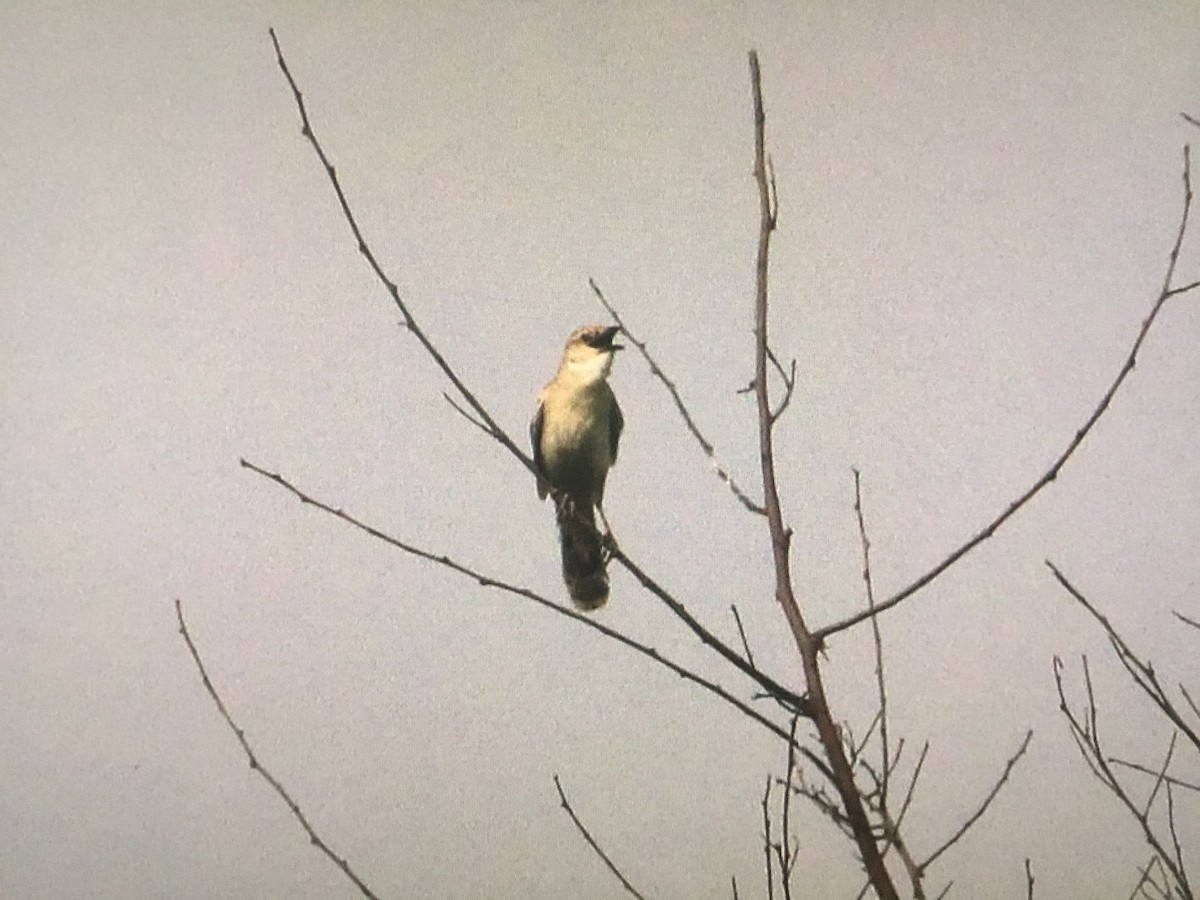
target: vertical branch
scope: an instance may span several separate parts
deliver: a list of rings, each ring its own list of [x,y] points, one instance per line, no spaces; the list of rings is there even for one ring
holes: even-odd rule
[[[768,776],[761,804],[764,828],[764,850],[768,900],[774,900],[774,886],[769,802],[771,782],[770,776]]]
[[[754,114],[755,157],[754,174],[758,189],[760,218],[755,274],[755,360],[754,383],[759,427],[759,444],[765,508],[767,512],[775,574],[777,600],[782,607],[802,660],[814,723],[866,873],[880,900],[898,900],[898,895],[877,846],[842,743],[840,731],[829,710],[818,661],[820,645],[807,626],[793,592],[789,561],[791,530],[784,523],[776,479],[773,443],[774,416],[770,401],[767,371],[768,357],[768,289],[770,240],[777,223],[778,201],[772,188],[765,147],[765,115],[761,85],[761,74],[757,54],[752,50],[749,55]]]
[[[875,657],[875,672],[879,703],[878,713],[882,762],[879,788],[880,794],[879,803],[880,809],[886,809],[890,779],[890,751],[888,727],[887,700],[881,632],[876,615],[870,618]],[[875,600],[870,555],[870,542],[866,529],[862,503],[860,471],[853,468],[855,495],[854,509],[858,525],[862,555],[862,576],[864,580],[868,609],[875,609]]]

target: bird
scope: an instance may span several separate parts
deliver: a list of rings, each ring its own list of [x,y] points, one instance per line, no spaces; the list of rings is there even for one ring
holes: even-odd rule
[[[568,338],[557,374],[540,392],[530,428],[533,458],[539,476],[537,488],[541,500],[554,490],[561,547],[562,575],[573,604],[584,612],[602,608],[610,595],[603,539],[595,526],[595,509],[601,509],[608,472],[616,460],[624,421],[620,406],[607,380],[616,354],[624,346],[613,342],[619,326],[588,325],[575,329]]]

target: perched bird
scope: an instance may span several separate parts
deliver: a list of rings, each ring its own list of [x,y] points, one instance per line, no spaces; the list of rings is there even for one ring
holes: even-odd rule
[[[573,332],[566,343],[562,361],[555,377],[542,389],[530,430],[535,465],[547,483],[563,495],[556,513],[560,533],[563,577],[575,607],[592,611],[605,604],[610,590],[602,542],[595,526],[594,510],[602,505],[606,477],[617,456],[618,444],[624,422],[618,402],[607,380],[615,354],[623,346],[613,343],[618,327],[584,326]],[[546,484],[539,480],[538,493],[543,500],[548,492]]]

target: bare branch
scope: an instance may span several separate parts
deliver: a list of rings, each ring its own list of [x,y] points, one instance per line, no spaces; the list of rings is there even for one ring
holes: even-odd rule
[[[608,545],[612,559],[617,561],[628,571],[649,591],[667,605],[702,642],[709,646],[730,663],[764,687],[769,694],[791,712],[810,718],[813,710],[809,699],[787,688],[748,662],[704,626],[671,594],[646,573],[622,551],[614,536]]]
[[[1174,615],[1183,622],[1188,625],[1199,630],[1200,630],[1200,621],[1197,621],[1175,610]]]
[[[961,839],[967,832],[985,813],[1008,779],[1016,764],[1026,752],[1033,734],[1031,729],[1026,735],[1020,747],[1013,756],[1009,758],[1001,775],[978,809],[968,818],[952,836],[928,856],[920,865],[922,871],[926,870],[937,858]]]
[[[788,746],[786,784],[782,805],[782,824],[781,877],[785,899],[790,900],[791,896],[790,885],[795,858],[791,851],[790,843],[791,839],[790,804],[792,793],[791,785],[796,765],[795,742],[795,734],[799,718],[793,715]]]
[[[1074,712],[1066,698],[1062,680],[1062,664],[1060,658],[1054,657],[1054,675],[1062,713],[1067,720],[1078,749],[1094,775],[1121,803],[1140,826],[1144,838],[1155,854],[1158,865],[1169,872],[1170,877],[1179,888],[1180,896],[1189,900],[1193,897],[1188,881],[1186,870],[1169,855],[1151,824],[1148,815],[1135,803],[1109,766],[1099,736],[1098,715],[1086,657],[1082,661],[1087,701],[1087,708],[1082,719]],[[1134,891],[1134,895],[1148,884],[1158,887],[1147,874],[1148,866]]]
[[[1027,900],[1034,900],[1034,891],[1035,879],[1032,871],[1030,858],[1026,857],[1024,861],[1024,866],[1026,878],[1027,894],[1026,896]]]
[[[1173,757],[1178,736],[1178,731],[1173,731],[1171,735],[1168,748],[1163,762],[1156,774],[1156,779],[1143,807],[1142,816],[1148,816],[1155,800],[1165,781],[1170,764]]]
[[[771,778],[768,776],[761,805],[764,827],[764,850],[768,896],[768,900],[774,900],[774,885],[771,834],[769,807],[769,802],[771,782]]]
[[[181,604],[178,598],[174,603],[180,633],[199,672],[204,687],[224,720],[236,738],[248,760],[251,769],[264,779],[281,799],[308,835],[310,843],[317,848],[342,871],[346,878],[354,884],[363,896],[377,900],[377,897],[351,867],[346,859],[337,855],[325,840],[318,834],[294,799],[280,781],[261,764],[245,736],[244,730],[236,724],[210,678],[185,622]]]
[[[720,480],[724,482],[738,500],[750,511],[757,514],[766,515],[763,506],[749,497],[740,487],[716,454],[714,446],[699,429],[680,395],[676,386],[649,351],[646,343],[640,340],[632,333],[615,308],[608,300],[593,279],[589,279],[589,285],[599,301],[632,344],[637,348],[649,366],[651,373],[662,382],[670,395],[685,425],[709,459],[711,467]]]
[[[878,717],[879,721],[881,752],[880,808],[886,808],[890,775],[889,761],[890,755],[887,709],[887,697],[881,633],[877,617],[870,618],[875,658],[875,671],[879,705]],[[870,554],[871,545],[867,532],[862,504],[861,479],[860,470],[853,468],[855,498],[854,507],[859,533],[862,557],[862,573],[869,610],[876,607],[873,585]]]
[[[599,845],[578,817],[569,802],[562,787],[559,776],[555,773],[553,780],[560,799],[561,806],[567,813],[577,829],[585,839],[592,849],[619,881],[629,894],[641,900],[645,900],[645,896],[635,889]]]
[[[490,437],[496,437],[488,425],[471,414],[460,405],[447,393],[443,392],[442,396],[452,408],[471,424],[478,428]]]
[[[690,671],[665,657],[656,649],[640,643],[592,618],[553,602],[529,589],[510,584],[479,572],[448,557],[409,544],[359,520],[340,509],[334,508],[306,494],[279,474],[270,472],[244,459],[240,465],[271,481],[288,491],[303,503],[314,507],[394,547],[419,558],[435,563],[474,580],[484,587],[490,587],[525,598],[596,631],[651,659],[683,678],[716,695],[780,738],[787,740],[787,731],[720,686]]]
[[[1108,762],[1113,765],[1117,765],[1132,769],[1142,773],[1152,775],[1157,777],[1159,773],[1157,771],[1139,763],[1128,761],[1114,757],[1109,757]],[[1171,785],[1194,791],[1200,792],[1200,784],[1193,783],[1168,775],[1164,775],[1165,782]]]
[[[1078,603],[1084,607],[1103,628],[1119,660],[1135,682],[1163,714],[1183,733],[1196,748],[1200,750],[1200,733],[1183,718],[1163,689],[1151,664],[1138,657],[1128,646],[1109,621],[1066,577],[1050,560],[1045,563],[1056,579]]]
[[[737,606],[731,603],[731,610],[735,620],[746,658],[751,666],[755,666],[754,660]]]
[[[802,661],[812,717],[851,831],[863,865],[880,900],[898,900],[898,894],[881,856],[835,722],[829,710],[818,660],[821,643],[808,628],[793,590],[789,560],[791,531],[784,522],[776,478],[772,409],[767,374],[769,338],[768,295],[770,240],[777,223],[778,199],[771,187],[766,159],[765,117],[759,61],[753,50],[749,54],[754,120],[754,175],[759,197],[759,233],[756,253],[754,307],[755,368],[753,381],[758,415],[759,452],[775,579],[775,595],[784,613]]]
[[[1151,328],[1167,300],[1200,286],[1200,282],[1194,282],[1182,288],[1171,287],[1180,250],[1187,227],[1193,197],[1190,170],[1190,149],[1185,145],[1183,156],[1184,203],[1179,226],[1170,252],[1161,290],[1139,330],[1121,368],[1088,417],[1053,463],[1027,490],[1011,501],[1001,513],[928,571],[872,609],[861,611],[815,631],[814,636],[819,642],[866,619],[892,608],[925,587],[993,534],[1032,499],[1057,478],[1060,471],[1108,409],[1115,395],[1134,368],[1138,354]]]
[[[384,287],[403,317],[404,327],[414,335],[427,353],[475,414],[486,426],[485,431],[505,447],[536,477],[540,477],[532,458],[525,453],[499,425],[456,373],[418,323],[399,291],[395,281],[387,275],[365,239],[340,182],[336,170],[315,134],[300,90],[284,58],[276,33],[272,27],[269,32],[276,55],[276,61],[291,89],[302,124],[302,134],[308,141],[322,164],[359,251]]]

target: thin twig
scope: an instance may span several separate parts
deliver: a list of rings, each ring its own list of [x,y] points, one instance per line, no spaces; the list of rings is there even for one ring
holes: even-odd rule
[[[781,871],[781,878],[785,900],[791,900],[791,879],[795,861],[795,857],[791,850],[790,804],[792,793],[791,785],[796,765],[795,742],[795,734],[799,717],[793,716],[791,725],[787,759],[786,786],[782,803],[782,810]]]
[[[645,896],[635,889],[610,858],[598,844],[572,808],[564,792],[559,776],[555,773],[553,780],[560,799],[561,806],[567,813],[577,829],[608,868],[621,883],[627,892],[640,900],[645,900]]]
[[[176,599],[174,604],[180,633],[199,672],[204,687],[224,720],[236,738],[248,760],[250,768],[264,779],[281,799],[308,835],[310,843],[317,848],[342,871],[345,876],[356,886],[363,896],[377,900],[377,896],[355,872],[344,857],[340,857],[316,831],[299,806],[281,782],[261,764],[246,738],[244,730],[236,724],[210,678],[196,646],[187,628],[180,601]]]
[[[875,658],[875,671],[879,705],[878,713],[882,762],[880,788],[880,807],[886,809],[890,776],[888,761],[890,756],[887,709],[887,697],[881,631],[877,617],[870,617]],[[870,554],[871,545],[867,532],[862,504],[861,475],[859,469],[853,468],[855,498],[854,507],[859,533],[862,558],[862,576],[865,587],[868,609],[875,609],[875,601]]]
[[[769,805],[771,778],[768,776],[761,804],[764,827],[764,850],[767,886],[768,900],[774,900],[774,885],[770,820]]]
[[[1108,762],[1114,765],[1118,765],[1138,771],[1142,773],[1157,776],[1159,772],[1142,764],[1121,759],[1114,757],[1109,757]],[[1165,775],[1164,779],[1168,784],[1194,791],[1200,792],[1200,784],[1189,782],[1170,775]]]
[[[1177,611],[1174,611],[1174,615],[1183,622],[1188,625],[1199,630],[1200,630],[1200,621],[1197,621]]]
[[[1165,782],[1170,765],[1173,758],[1178,736],[1178,731],[1173,731],[1170,738],[1169,745],[1162,764],[1157,772],[1153,786],[1143,807],[1142,816],[1148,816],[1153,804]]]
[[[1026,900],[1034,900],[1034,891],[1035,879],[1032,871],[1030,858],[1026,857],[1024,861],[1024,866],[1026,878],[1026,885],[1027,889]]]
[[[798,713],[807,718],[812,717],[812,705],[808,698],[789,689],[744,659],[697,620],[684,605],[624,553],[615,538],[610,532],[609,550],[611,559],[617,561],[628,571],[651,593],[662,601],[705,644],[709,646],[734,666],[764,687],[767,693],[793,713]]]
[[[1142,323],[1123,365],[1091,413],[1060,454],[1042,475],[988,524],[926,572],[874,608],[858,612],[815,631],[814,636],[819,641],[890,609],[925,587],[984,541],[989,538],[1017,512],[1058,477],[1059,473],[1110,406],[1115,395],[1135,366],[1137,355],[1165,303],[1170,298],[1200,287],[1200,280],[1176,289],[1171,287],[1180,250],[1187,227],[1193,194],[1190,171],[1190,148],[1185,145],[1183,153],[1184,202],[1179,226],[1170,253],[1161,291]]]
[[[751,666],[755,666],[753,655],[748,642],[746,633],[736,604],[731,604],[731,609],[738,631],[747,660]]]
[[[714,446],[699,429],[673,381],[650,353],[646,343],[638,339],[630,330],[615,308],[608,300],[595,281],[589,278],[589,285],[600,302],[631,343],[637,348],[649,366],[652,375],[660,380],[670,395],[685,425],[709,459],[711,467],[720,480],[724,482],[738,500],[751,512],[764,515],[765,511],[762,505],[754,500],[740,487],[716,454]]]
[[[954,834],[927,857],[920,865],[921,870],[925,871],[934,861],[961,839],[974,824],[983,816],[1010,776],[1015,766],[1026,752],[1030,743],[1033,733],[1030,729],[1026,735],[1020,747],[1013,756],[1009,758],[1001,775],[979,807],[959,828]]]

